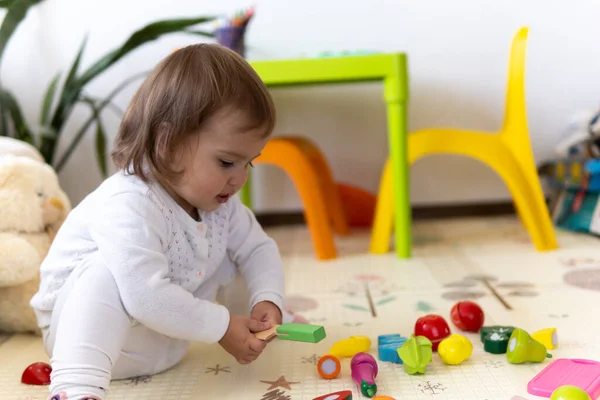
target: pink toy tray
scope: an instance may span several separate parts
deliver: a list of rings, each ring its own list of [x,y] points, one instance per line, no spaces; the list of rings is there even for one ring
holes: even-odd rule
[[[565,385],[573,385],[582,389],[588,393],[592,399],[597,399],[600,395],[600,362],[583,359],[570,359],[562,358],[552,362],[530,381],[527,388],[529,393],[537,396],[550,397],[553,391],[559,387]]]

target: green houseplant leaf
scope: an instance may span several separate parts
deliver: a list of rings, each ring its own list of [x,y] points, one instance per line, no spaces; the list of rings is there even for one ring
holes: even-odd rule
[[[106,136],[101,117],[100,111],[96,105],[94,100],[86,97],[82,100],[89,105],[92,111],[92,115],[96,123],[96,127],[95,146],[97,162],[103,176],[105,179],[108,175],[106,157]]]
[[[91,101],[84,96],[83,87],[132,51],[139,47],[164,35],[172,33],[184,33],[214,38],[214,33],[194,29],[195,25],[213,21],[217,17],[205,16],[203,17],[160,20],[149,24],[136,31],[120,46],[99,59],[84,71],[80,72],[81,61],[87,40],[83,41],[65,77],[64,82],[60,85],[60,73],[54,76],[45,92],[40,111],[40,126],[35,135],[41,139],[38,147],[47,162],[53,164],[56,146],[66,123],[76,105],[81,102],[86,102],[93,110],[92,115],[78,130],[55,168],[57,172],[63,167],[91,125],[96,122],[96,152],[101,172],[106,175],[106,133],[100,115],[105,106],[115,108],[112,99],[126,86],[148,72],[138,74],[128,79],[118,86],[103,100]],[[0,135],[8,135],[10,127],[14,128],[14,137],[33,143],[34,136],[25,121],[15,97],[9,92],[3,89],[0,82]],[[29,9],[45,0],[0,0],[0,8],[8,10],[0,26],[0,62],[8,42],[20,23],[24,20]]]
[[[44,0],[6,0],[1,3],[2,8],[8,9],[0,27],[0,62],[8,42],[20,23],[26,16],[29,8],[39,3]]]
[[[48,87],[44,96],[40,118],[40,124],[45,126],[48,122],[50,114],[58,83],[60,77],[60,73],[55,75],[55,76]]]
[[[108,175],[107,167],[106,140],[106,135],[103,126],[101,118],[99,116],[96,120],[96,151],[97,161],[103,177],[106,178]]]
[[[212,21],[216,17],[199,17],[195,18],[162,20],[147,25],[133,33],[121,46],[115,49],[94,63],[77,77],[71,80],[67,79],[65,83],[57,106],[50,123],[53,130],[60,133],[75,104],[79,101],[84,86],[105,71],[130,52],[142,45],[158,38],[163,35],[178,32],[182,32],[195,25]],[[59,137],[44,137],[40,149],[48,163],[52,163],[54,158],[54,151]],[[83,44],[71,70],[77,70],[79,58],[84,46]],[[54,167],[59,171],[65,162],[64,158]],[[73,150],[68,150],[65,154],[69,156]],[[77,134],[74,141],[78,142]],[[207,37],[212,35],[207,33]],[[105,103],[101,108],[107,105]]]
[[[70,90],[74,85],[81,60],[87,41],[87,35],[83,41],[71,66],[68,73],[59,96],[59,101],[51,121],[49,124],[51,129],[60,134],[61,129],[73,108],[78,101],[78,97],[82,88],[79,90]],[[40,150],[47,162],[50,163],[54,154],[54,148],[59,136],[49,136],[42,139]],[[52,81],[46,93],[57,90],[51,88],[55,81]],[[48,115],[46,117],[44,125],[48,125]],[[47,144],[52,143],[52,148]],[[58,120],[61,123],[54,123]],[[47,106],[44,103],[43,107]]]
[[[16,0],[0,0],[0,8],[1,8],[5,9],[10,7]]]
[[[131,51],[146,43],[157,39],[163,35],[178,32],[185,32],[186,29],[192,26],[208,22],[215,20],[215,17],[199,17],[195,18],[162,20],[149,24],[133,33],[123,45],[112,51],[92,65],[88,70],[83,73],[79,79],[78,83],[81,87],[86,84]]]
[[[67,149],[58,162],[55,168],[58,171],[64,167],[69,157],[70,157],[90,126],[95,121],[95,117],[93,114],[79,129],[70,143]],[[97,102],[95,106],[99,113],[106,107],[109,105],[113,98],[127,86],[136,80],[140,79],[148,74],[150,72],[145,72],[131,76],[125,80],[114,89],[107,97],[102,100]]]
[[[0,104],[5,113],[10,114],[16,138],[27,142],[33,145],[33,137],[30,130],[25,121],[17,101],[12,93],[5,89],[0,88]]]
[[[0,0],[0,7],[7,10],[1,25],[0,26],[0,65],[7,44],[19,25],[25,17],[30,7],[44,0]],[[0,102],[0,135],[8,135],[9,124],[8,119],[9,114],[14,116],[15,110],[8,110],[3,102]],[[17,114],[21,114],[20,109]],[[13,125],[18,124],[13,121]],[[13,105],[18,103],[15,101]],[[0,83],[0,89],[2,86]]]

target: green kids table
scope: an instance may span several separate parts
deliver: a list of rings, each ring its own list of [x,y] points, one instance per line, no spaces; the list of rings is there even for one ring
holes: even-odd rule
[[[399,258],[409,258],[411,249],[411,209],[409,191],[409,171],[407,145],[407,123],[406,106],[408,98],[408,76],[406,55],[402,53],[381,54],[288,60],[256,61],[250,63],[268,87],[284,87],[359,82],[382,81],[384,89],[384,97],[387,107],[388,135],[389,151],[393,175],[395,218],[395,247]],[[251,208],[250,187],[246,184],[240,194],[242,202]]]

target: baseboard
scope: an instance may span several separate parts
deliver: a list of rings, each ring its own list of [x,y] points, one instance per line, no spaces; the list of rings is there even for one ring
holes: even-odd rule
[[[437,219],[467,217],[497,216],[506,215],[515,215],[515,209],[512,202],[499,202],[495,203],[484,203],[474,204],[452,205],[422,206],[416,206],[412,208],[412,215],[414,220]],[[257,213],[257,218],[263,227],[269,227],[304,224],[305,220],[302,212],[296,212],[268,213]]]

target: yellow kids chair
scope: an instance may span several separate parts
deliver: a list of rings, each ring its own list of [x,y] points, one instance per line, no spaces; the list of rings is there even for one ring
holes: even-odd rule
[[[323,154],[313,142],[306,138],[295,136],[285,136],[283,137],[275,137],[269,141],[258,158],[254,160],[253,164],[271,164],[284,170],[292,180],[304,205],[304,214],[311,235],[317,258],[323,260],[337,258],[337,253],[333,232],[343,235],[349,235],[349,228],[342,204],[341,197],[336,184],[333,179],[330,168]]]
[[[421,130],[410,134],[408,142],[409,163],[413,163],[420,158],[432,154],[457,154],[474,158],[490,166],[503,179],[511,194],[519,217],[528,231],[537,250],[542,251],[552,250],[558,247],[554,231],[537,172],[529,136],[526,115],[526,104],[524,84],[528,27],[523,27],[517,33],[512,43],[503,128],[498,132],[482,132],[442,128]],[[380,254],[388,252],[393,222],[392,182],[391,167],[388,159],[381,180],[371,241],[370,252]]]

